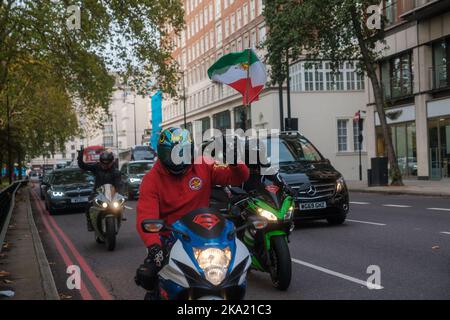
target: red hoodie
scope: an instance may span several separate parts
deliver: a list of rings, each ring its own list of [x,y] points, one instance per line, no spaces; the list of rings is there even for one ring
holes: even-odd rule
[[[146,219],[163,219],[166,223],[170,225],[188,213],[196,209],[208,207],[211,193],[212,187],[216,185],[231,185],[238,186],[245,182],[249,177],[249,170],[245,164],[239,164],[235,166],[218,165],[214,164],[212,160],[207,161],[203,159],[202,163],[192,165],[185,174],[178,176],[169,173],[158,160],[150,171],[144,177],[140,189],[139,199],[137,205],[137,216],[136,221],[139,234],[147,247],[156,244],[161,244],[160,239],[158,234],[151,234],[142,232],[141,227],[141,222]]]

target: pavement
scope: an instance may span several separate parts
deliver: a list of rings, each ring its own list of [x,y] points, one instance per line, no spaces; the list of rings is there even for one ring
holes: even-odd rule
[[[404,180],[404,186],[387,186],[367,187],[367,181],[363,181],[347,180],[346,182],[348,187],[350,191],[357,192],[368,192],[386,194],[393,194],[402,195],[400,194],[411,195],[436,196],[441,197],[450,197],[450,179],[446,178],[438,181],[430,180]]]
[[[25,187],[18,190],[16,194],[16,200],[10,223],[6,235],[5,242],[2,253],[0,257],[0,291],[6,291],[15,293],[12,297],[5,297],[0,294],[0,300],[58,300],[59,298],[43,247],[33,218],[28,194],[29,188]]]
[[[290,238],[290,249],[293,266],[293,276],[290,288],[282,293],[272,287],[269,275],[255,271],[249,273],[246,299],[305,300],[329,300],[342,299],[357,300],[402,299],[450,299],[450,275],[449,271],[450,251],[450,198],[438,197],[351,192],[350,214],[344,225],[331,227],[324,221],[298,223]],[[104,299],[125,299],[142,300],[145,293],[143,289],[136,286],[133,279],[137,267],[145,258],[145,249],[135,229],[135,201],[127,202],[125,211],[128,221],[124,222],[118,236],[116,251],[108,252],[104,246],[96,243],[93,234],[86,231],[85,217],[81,211],[50,216],[38,196],[36,187],[31,198],[33,212],[38,228],[42,230],[41,237],[61,299],[77,300]],[[80,289],[67,287],[68,267],[78,268],[81,279]],[[367,285],[367,281],[377,284],[371,287]]]

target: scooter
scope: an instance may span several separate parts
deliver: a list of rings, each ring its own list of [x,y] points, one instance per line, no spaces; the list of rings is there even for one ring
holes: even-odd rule
[[[95,238],[97,243],[104,243],[109,251],[114,251],[116,244],[116,236],[118,233],[122,222],[125,199],[121,194],[117,193],[113,185],[109,184],[106,184],[97,189],[97,194],[93,200],[93,204],[88,211],[93,225]]]
[[[239,300],[244,298],[246,290],[246,275],[251,263],[250,255],[245,245],[236,237],[236,233],[245,228],[260,230],[267,226],[267,219],[252,219],[240,228],[235,229],[234,224],[214,209],[206,208],[192,211],[170,226],[166,225],[163,220],[144,220],[141,225],[142,229],[145,233],[158,233],[162,231],[170,231],[175,241],[171,247],[167,264],[159,271],[159,300]]]
[[[294,210],[294,200],[291,195],[293,191],[286,185],[278,174],[272,175],[260,176],[258,181],[251,190],[247,192],[240,188],[232,187],[227,187],[231,196],[228,211],[235,217],[235,222],[238,226],[243,223],[256,216],[263,217],[268,220],[268,225],[266,229],[257,230],[250,228],[245,228],[243,232],[238,233],[238,238],[242,240],[250,251],[252,258],[252,267],[260,271],[269,273],[274,287],[280,290],[287,290],[291,281],[291,267],[292,263],[288,243],[290,234],[294,228],[293,216]]]

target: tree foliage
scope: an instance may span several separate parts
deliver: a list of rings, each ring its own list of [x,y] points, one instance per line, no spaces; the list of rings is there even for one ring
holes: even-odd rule
[[[347,61],[356,61],[359,72],[366,74],[370,80],[374,94],[376,109],[379,115],[389,161],[392,184],[401,186],[402,180],[386,119],[384,107],[385,105],[383,89],[377,68],[377,64],[385,47],[383,28],[376,29],[369,27],[367,9],[372,5],[380,6],[380,0],[274,0],[268,1],[264,13],[268,22],[269,32],[266,42],[268,49],[268,60],[272,70],[272,74],[284,80],[286,74],[285,67],[280,62],[283,56],[282,50],[289,51],[289,60],[295,60],[302,58],[306,60],[325,59],[330,61],[334,70],[338,70],[340,64]],[[380,17],[383,25],[384,18]]]
[[[134,90],[143,95],[154,89],[159,89],[172,95],[176,94],[177,66],[171,57],[172,45],[166,36],[170,33],[178,33],[183,27],[183,12],[180,0],[80,0],[76,1],[62,0],[0,0],[0,131],[5,132],[7,123],[6,104],[8,100],[16,137],[26,137],[31,140],[19,139],[30,155],[55,152],[68,138],[76,133],[76,115],[70,105],[78,105],[77,112],[86,118],[95,116],[101,110],[107,113],[116,79],[116,73]],[[71,23],[76,22],[76,11],[69,10],[74,6],[80,7],[80,28],[73,28]],[[1,148],[5,150],[4,143]]]

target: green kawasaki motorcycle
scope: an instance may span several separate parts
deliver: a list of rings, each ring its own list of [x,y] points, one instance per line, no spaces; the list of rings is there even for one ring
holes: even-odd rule
[[[291,281],[291,266],[292,262],[288,245],[290,234],[294,228],[293,218],[294,206],[293,192],[282,180],[278,174],[268,176],[258,176],[253,179],[253,183],[247,182],[244,188],[249,191],[247,192],[240,188],[231,187],[227,187],[230,198],[229,209],[230,216],[235,217],[235,222],[237,226],[245,224],[249,217],[255,215],[265,217],[268,221],[268,227],[262,230],[257,230],[250,228],[246,228],[237,235],[245,244],[251,253],[252,259],[252,267],[260,271],[270,273],[271,279],[274,286],[280,290],[287,290]]]

